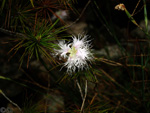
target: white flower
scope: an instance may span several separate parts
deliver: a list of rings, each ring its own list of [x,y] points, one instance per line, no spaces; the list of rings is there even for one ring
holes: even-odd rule
[[[89,41],[87,41],[88,36],[87,35],[81,36],[83,35],[78,35],[78,37],[72,36],[73,42],[68,44],[67,45],[64,41],[60,41],[58,45],[61,48],[57,50],[54,50],[57,52],[56,55],[60,54],[58,55],[63,58],[68,60],[64,63],[64,66],[68,67],[67,68],[67,72],[70,73],[75,72],[77,68],[79,70],[77,71],[82,70],[84,69],[82,68],[88,68],[88,61],[91,61],[93,59],[93,55],[90,50],[91,46],[90,47]]]

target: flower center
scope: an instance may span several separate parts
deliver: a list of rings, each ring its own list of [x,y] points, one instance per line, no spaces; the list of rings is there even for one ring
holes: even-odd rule
[[[74,47],[72,47],[69,52],[70,52],[70,57],[74,57],[76,54],[77,53],[77,49]]]

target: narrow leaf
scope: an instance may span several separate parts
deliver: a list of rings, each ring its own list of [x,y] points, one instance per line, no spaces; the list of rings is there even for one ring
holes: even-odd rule
[[[33,0],[30,0],[32,7],[34,7]]]

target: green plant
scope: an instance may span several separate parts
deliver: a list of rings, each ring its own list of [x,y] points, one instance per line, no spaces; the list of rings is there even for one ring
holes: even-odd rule
[[[4,76],[0,76],[0,80],[5,80],[12,81],[22,86],[28,90],[36,91],[38,90],[42,96],[52,93],[62,95],[65,104],[64,110],[58,112],[72,112],[77,113],[81,112],[90,113],[136,113],[140,112],[149,113],[150,109],[149,96],[150,98],[149,89],[149,72],[150,60],[149,56],[150,52],[149,43],[149,33],[148,14],[147,10],[148,6],[148,1],[144,0],[132,1],[133,5],[129,4],[133,12],[128,8],[127,2],[119,4],[115,1],[111,0],[88,0],[85,4],[84,9],[82,4],[73,5],[76,3],[81,3],[85,1],[69,0],[30,0],[26,1],[12,0],[1,0],[0,16],[1,20],[0,24],[1,26],[0,31],[8,35],[12,36],[11,39],[14,43],[9,43],[11,46],[9,53],[10,58],[15,58],[16,55],[19,60],[20,69],[27,78],[25,77],[15,80]],[[85,38],[74,36],[72,41],[69,33],[66,31],[72,27],[76,30],[76,23],[81,20],[82,25],[78,26],[79,28],[86,23],[86,29],[90,30],[87,34],[92,36],[85,40],[84,40],[87,35],[83,36]],[[74,12],[74,13],[70,15],[74,17],[75,11],[79,16],[75,21],[68,25],[69,21],[65,21],[55,12],[65,10]],[[21,109],[26,113],[34,113],[47,112],[47,108],[45,106],[42,110],[44,111],[38,111],[38,104],[27,102]],[[144,33],[145,37],[131,36],[132,29],[130,29],[130,25],[137,28]],[[144,23],[144,27],[140,25],[137,16],[139,13],[143,15]],[[124,24],[123,28],[120,27],[113,21],[118,18]],[[118,56],[114,58],[110,57],[112,53],[116,53]],[[36,61],[38,65],[37,67],[31,67],[34,66],[32,61]],[[93,44],[97,50],[89,50]],[[0,89],[0,93],[5,97],[7,96]],[[124,21],[121,15],[128,18]],[[124,11],[121,13],[113,8]],[[47,101],[43,105],[48,107]],[[129,22],[129,27],[125,24]],[[55,19],[51,18],[55,15]],[[115,45],[116,49],[111,45]]]

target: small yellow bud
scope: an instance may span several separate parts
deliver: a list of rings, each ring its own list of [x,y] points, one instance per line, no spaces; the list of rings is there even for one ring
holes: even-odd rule
[[[124,4],[119,4],[115,6],[115,9],[124,11],[126,9]]]

